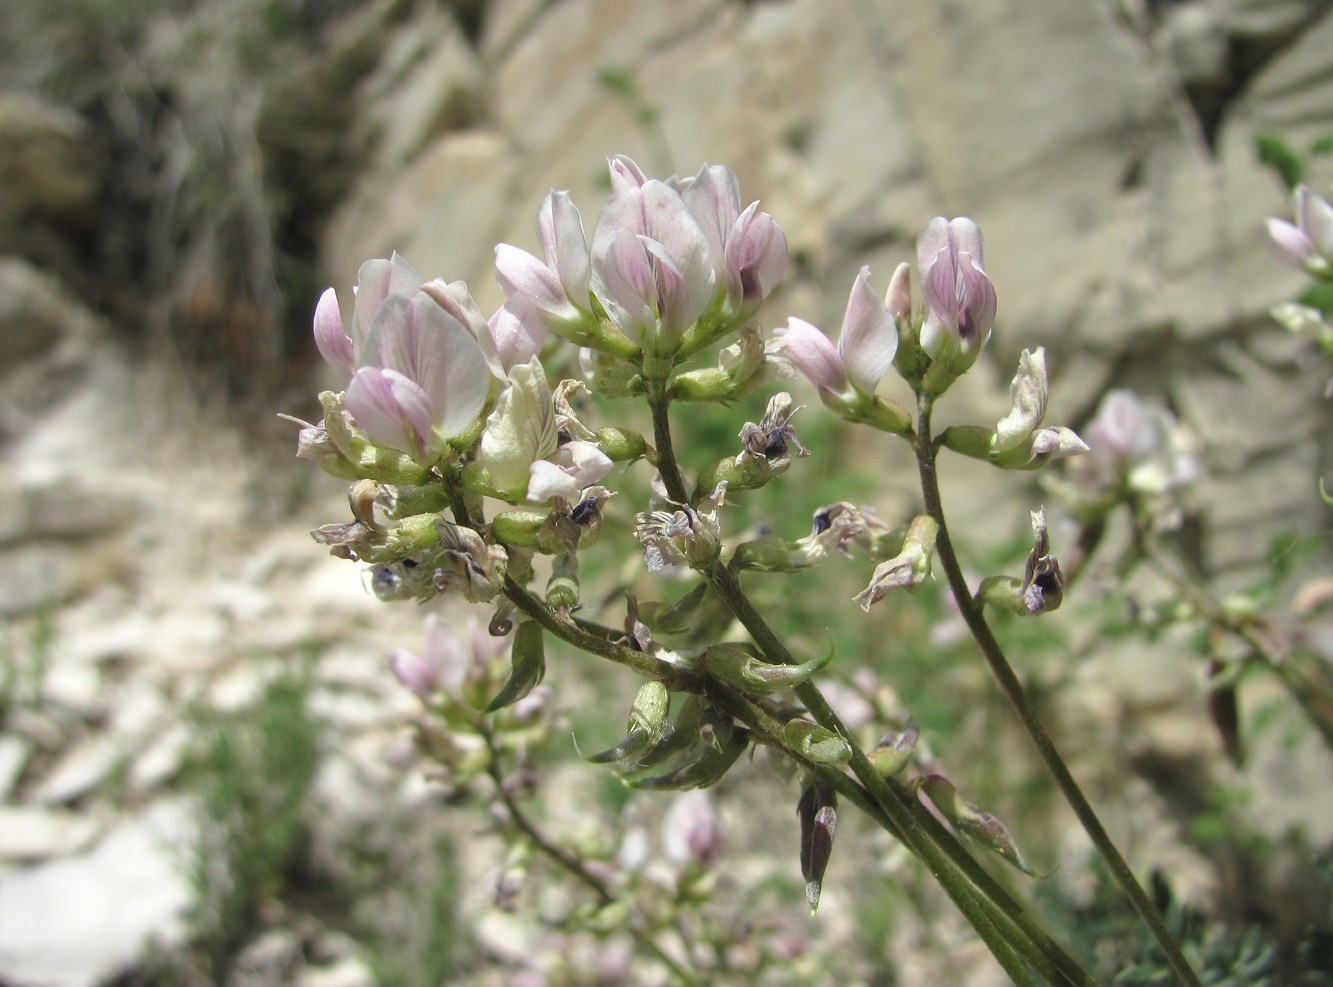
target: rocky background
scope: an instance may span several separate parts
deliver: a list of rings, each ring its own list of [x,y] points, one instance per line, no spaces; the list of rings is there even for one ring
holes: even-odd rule
[[[1333,16],[1323,0],[1007,0],[983,4],[902,0],[224,0],[11,0],[0,17],[0,468],[0,613],[6,622],[0,704],[0,984],[25,987],[139,983],[166,958],[203,950],[192,922],[201,793],[199,739],[219,717],[282,702],[272,683],[308,667],[308,711],[325,726],[307,775],[305,877],[342,887],[341,915],[375,907],[385,888],[347,861],[352,843],[392,875],[438,792],[388,763],[414,707],[383,669],[388,647],[419,642],[419,611],[376,604],[350,567],[325,557],[304,532],[343,513],[339,485],[292,460],[293,430],[273,413],[312,414],[319,370],[308,333],[315,297],[326,283],[346,292],[362,259],[398,250],[422,273],[466,280],[487,310],[501,299],[489,269],[496,241],[534,247],[533,211],[548,187],[569,188],[590,222],[608,154],[628,153],[653,173],[692,173],[704,162],[728,163],[789,234],[793,275],[769,310],[835,326],[855,271],[868,262],[881,285],[931,215],[971,215],[982,225],[1001,314],[989,354],[946,412],[958,420],[996,420],[1020,349],[1047,345],[1058,420],[1078,427],[1110,386],[1127,386],[1164,400],[1196,434],[1208,482],[1196,497],[1198,559],[1222,592],[1247,585],[1276,534],[1327,530],[1316,479],[1331,474],[1327,366],[1265,315],[1304,282],[1267,258],[1261,221],[1288,209],[1282,185],[1256,159],[1254,136],[1272,131],[1300,147],[1333,128]],[[1328,753],[1305,741],[1256,752],[1239,772],[1225,766],[1200,711],[1200,668],[1182,656],[1109,645],[1070,674],[1082,689],[1064,711],[1094,788],[1143,811],[1111,820],[1177,872],[1200,906],[1278,925],[1309,919],[1288,866],[1332,838]],[[321,907],[278,895],[225,949],[228,983],[364,984],[377,978],[368,939]],[[1208,797],[1200,777],[1249,793],[1245,819],[1274,846],[1299,838],[1293,855],[1204,861],[1183,813]],[[1035,494],[1016,480],[1001,497],[952,464],[945,492],[968,537],[1006,543]],[[876,502],[888,513],[910,506],[913,474],[890,457]]]

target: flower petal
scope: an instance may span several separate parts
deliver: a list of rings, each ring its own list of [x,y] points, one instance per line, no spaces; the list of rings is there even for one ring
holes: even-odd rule
[[[842,358],[837,349],[824,333],[811,324],[795,317],[790,317],[787,326],[776,330],[776,334],[781,338],[783,352],[790,362],[820,390],[836,393],[844,390],[847,384],[847,378]]]
[[[328,288],[321,295],[314,314],[314,335],[317,347],[326,362],[350,376],[354,368],[354,347],[351,339],[344,330],[335,288]]]
[[[897,349],[898,335],[893,319],[884,303],[869,286],[869,267],[863,267],[855,280],[850,296],[838,345],[838,350],[848,378],[856,389],[867,396],[873,395],[880,381],[891,365]]]

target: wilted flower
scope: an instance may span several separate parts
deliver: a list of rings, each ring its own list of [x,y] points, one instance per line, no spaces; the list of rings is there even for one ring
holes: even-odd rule
[[[687,504],[673,512],[663,510],[638,513],[635,519],[635,534],[643,547],[645,561],[650,571],[659,571],[669,565],[687,564],[697,567],[705,565],[716,559],[720,546],[720,523],[717,511],[725,499],[726,485],[724,481],[707,497],[701,499],[697,509]]]
[[[934,519],[927,515],[919,515],[912,523],[904,540],[902,549],[898,556],[880,563],[874,571],[870,585],[853,599],[867,612],[874,603],[879,602],[890,589],[901,588],[914,592],[930,577],[938,525]]]
[[[1333,206],[1323,199],[1313,194],[1305,184],[1301,184],[1293,191],[1293,211],[1296,223],[1274,218],[1266,220],[1269,249],[1280,263],[1301,269],[1319,278],[1333,278]]]
[[[1070,429],[1063,427],[1040,427],[1046,410],[1048,387],[1044,347],[1038,347],[1035,351],[1023,350],[1017,371],[1011,383],[1012,411],[997,424],[991,441],[990,457],[993,462],[1009,468],[1035,469],[1050,461],[1087,452],[1087,445]]]
[[[440,554],[432,576],[435,589],[442,593],[458,591],[470,602],[489,602],[502,591],[504,581],[501,566],[507,560],[504,549],[496,545],[487,545],[480,535],[471,529],[441,519],[435,523],[440,539]]]
[[[990,336],[996,312],[996,295],[993,285],[983,267],[981,231],[972,219],[935,217],[923,229],[918,239],[918,267],[926,311],[925,320],[920,331],[920,344],[933,360],[955,376],[969,368]]]

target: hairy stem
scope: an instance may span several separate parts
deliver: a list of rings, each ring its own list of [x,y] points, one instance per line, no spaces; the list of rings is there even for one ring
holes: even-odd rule
[[[1200,987],[1200,982],[1162,918],[1112,840],[1059,753],[984,617],[983,606],[972,594],[951,543],[942,504],[936,467],[936,451],[931,438],[931,400],[924,396],[919,399],[917,455],[920,479],[926,511],[937,523],[936,556],[942,566],[962,616],[993,673],[1066,800],[1129,900],[1156,940],[1176,976],[1188,987]]]

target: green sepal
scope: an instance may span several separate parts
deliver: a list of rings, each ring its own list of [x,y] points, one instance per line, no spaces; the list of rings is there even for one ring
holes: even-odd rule
[[[440,536],[436,524],[441,520],[438,513],[416,515],[405,518],[389,530],[382,545],[363,557],[363,561],[373,564],[381,564],[400,561],[419,554],[439,544]]]
[[[398,485],[395,490],[392,507],[387,513],[390,518],[400,519],[422,514],[438,514],[449,505],[449,495],[440,481],[416,485]]]
[[[850,759],[851,749],[847,742],[835,732],[810,721],[802,719],[792,719],[785,724],[782,731],[783,740],[804,758],[817,764],[837,765],[845,763]]]
[[[943,447],[968,457],[984,461],[991,461],[991,447],[994,436],[994,430],[974,425],[955,425],[947,428],[941,433],[939,440]]]
[[[723,643],[709,647],[704,652],[702,658],[704,670],[721,681],[736,686],[750,693],[767,694],[794,687],[805,682],[830,663],[834,656],[833,652],[798,665],[772,664],[758,656],[746,645]]]
[[[511,673],[501,690],[487,705],[485,712],[490,713],[512,705],[527,696],[545,675],[545,664],[543,631],[540,625],[532,621],[524,621],[518,625],[514,638],[511,654]]]
[[[594,440],[603,453],[614,462],[620,463],[633,461],[643,457],[648,451],[648,443],[642,434],[636,431],[614,427],[604,427],[594,432]]]

